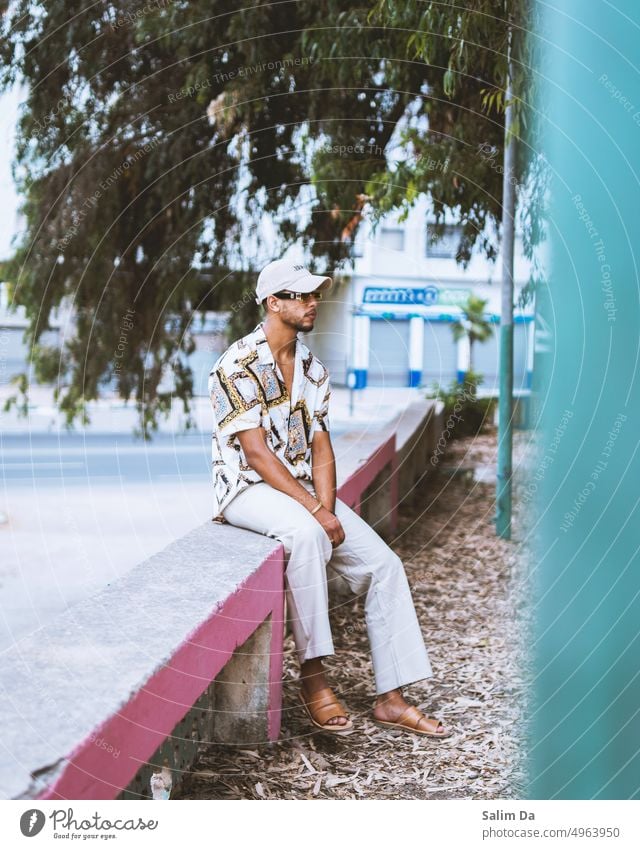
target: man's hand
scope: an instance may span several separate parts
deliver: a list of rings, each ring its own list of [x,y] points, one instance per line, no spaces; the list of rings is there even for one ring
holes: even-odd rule
[[[334,548],[342,543],[345,538],[345,533],[340,522],[334,514],[336,498],[336,475],[335,458],[329,433],[325,431],[316,431],[311,444],[312,454],[312,475],[315,492],[323,508],[313,515],[322,524],[330,539]]]
[[[290,472],[276,455],[266,445],[266,433],[263,428],[258,427],[239,432],[238,436],[247,464],[257,472],[263,480],[274,488],[292,497],[310,512],[316,508],[321,497],[320,493],[314,494],[306,489]],[[340,521],[324,506],[312,514],[325,530],[334,547],[344,540],[345,534]]]
[[[328,536],[334,548],[341,544],[345,538],[345,532],[338,518],[325,507],[321,507],[314,515],[314,518],[321,524]]]
[[[329,469],[329,474],[319,475],[314,467],[314,485],[316,496],[307,490],[289,471],[281,461],[266,445],[266,433],[263,428],[259,427],[239,432],[238,437],[248,465],[255,470],[266,483],[292,497],[311,512],[323,498],[335,500],[335,467],[333,461],[324,467]],[[323,506],[312,515],[322,525],[334,548],[345,540],[345,532],[339,520],[329,509]],[[324,445],[328,444],[332,460],[333,454],[327,439]],[[328,438],[328,433],[322,435]]]

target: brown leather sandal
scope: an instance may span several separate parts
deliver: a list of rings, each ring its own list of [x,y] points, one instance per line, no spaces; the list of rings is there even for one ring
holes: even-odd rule
[[[373,722],[380,726],[385,726],[408,731],[424,736],[431,737],[437,739],[444,739],[449,737],[454,733],[450,731],[439,734],[436,729],[443,726],[438,719],[427,717],[416,706],[409,706],[400,716],[396,721],[392,722],[379,720],[374,717]],[[433,730],[430,731],[424,730],[418,727],[424,718],[430,723]]]
[[[331,688],[326,687],[314,692],[307,703],[302,690],[299,691],[299,697],[309,717],[314,725],[324,731],[337,734],[343,734],[350,733],[353,729],[353,723],[344,708],[336,698]],[[344,725],[327,724],[329,720],[340,716],[344,717],[349,721]]]

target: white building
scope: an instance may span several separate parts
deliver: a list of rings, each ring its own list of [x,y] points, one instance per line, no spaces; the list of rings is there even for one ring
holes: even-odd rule
[[[318,319],[307,343],[329,368],[334,385],[347,385],[349,372],[354,374],[355,386],[430,386],[434,381],[447,386],[468,369],[468,345],[465,340],[455,343],[450,326],[462,314],[459,306],[471,293],[488,300],[486,317],[494,323],[495,333],[488,342],[474,345],[474,369],[485,376],[481,391],[497,392],[501,261],[492,264],[478,252],[465,270],[454,260],[459,241],[459,227],[448,224],[444,237],[435,244],[430,240],[430,209],[425,197],[410,212],[405,223],[389,216],[375,231],[363,220],[355,243],[356,265],[346,280],[333,288],[318,310]],[[194,374],[194,395],[206,395],[210,367],[228,344],[225,333],[229,312],[196,315],[191,327],[197,350],[186,359]],[[6,287],[0,285],[0,386],[9,382],[12,376],[26,367],[28,353],[22,337],[27,324],[23,308],[14,313],[8,310]],[[516,309],[514,328],[514,390],[530,388],[533,363],[533,305],[523,311]],[[529,276],[529,266],[516,240],[514,275],[516,298]],[[54,316],[46,344],[59,344],[62,324],[60,316]],[[293,249],[287,255],[302,260],[299,249]]]
[[[472,293],[487,300],[486,318],[494,323],[494,335],[487,343],[473,345],[474,369],[484,375],[483,390],[498,390],[498,367],[501,260],[493,264],[477,252],[464,270],[454,258],[459,242],[459,226],[447,225],[444,237],[438,242],[433,241],[429,225],[431,218],[428,200],[424,198],[411,211],[405,223],[389,217],[374,232],[363,220],[355,245],[356,256],[355,267],[347,281],[333,288],[321,305],[313,335],[312,348],[330,370],[334,384],[346,384],[349,371],[354,373],[356,388],[372,385],[403,386],[428,386],[434,381],[446,385],[462,375],[468,367],[468,344],[466,340],[454,343],[451,324],[462,315],[459,305]],[[525,312],[516,308],[514,318],[514,389],[529,388],[533,363],[533,309],[531,304]],[[514,278],[515,300],[529,276],[529,265],[521,250],[521,241],[516,239]]]

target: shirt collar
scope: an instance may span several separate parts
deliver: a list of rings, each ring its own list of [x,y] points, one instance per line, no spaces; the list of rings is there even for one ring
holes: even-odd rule
[[[301,388],[303,381],[303,370],[302,361],[309,353],[308,349],[300,339],[296,337],[294,376],[292,388],[292,403],[298,399],[301,393]],[[264,331],[264,322],[260,322],[254,329],[252,334],[255,342],[259,360],[261,364],[269,364],[275,369],[276,364]]]
[[[269,364],[275,367],[275,362],[264,331],[264,325],[261,321],[254,329],[252,333],[256,346],[256,350],[261,364]]]
[[[274,358],[264,331],[264,322],[260,322],[252,332],[260,362],[263,364],[270,364],[275,366]],[[301,359],[308,354],[308,350],[300,338],[296,338],[295,357]]]

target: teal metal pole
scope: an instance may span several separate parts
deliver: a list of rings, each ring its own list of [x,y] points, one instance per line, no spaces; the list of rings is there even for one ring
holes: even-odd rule
[[[536,484],[535,556],[531,564],[536,627],[532,643],[534,676],[528,741],[529,799],[640,799],[640,458],[638,430],[640,419],[640,209],[640,88],[637,68],[640,6],[636,1],[567,0],[561,5],[541,4],[549,47],[539,75],[545,111],[545,151],[553,179],[549,224],[551,265],[549,279],[540,307],[552,336],[551,351],[542,357],[533,384],[541,417],[540,446],[530,481]]]
[[[512,450],[513,432],[512,409],[513,368],[513,323],[500,323],[500,345],[499,350],[500,366],[498,423],[498,462],[496,496],[496,533],[500,538],[511,539],[512,495]]]
[[[511,55],[512,30],[510,28],[508,47],[508,75],[506,91],[504,164],[503,168],[502,229],[502,282],[499,363],[498,458],[496,494],[496,531],[498,536],[505,539],[511,539],[512,496],[513,388],[513,282],[516,196],[515,177],[516,139],[512,132],[514,115],[512,82],[513,74]]]

